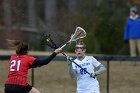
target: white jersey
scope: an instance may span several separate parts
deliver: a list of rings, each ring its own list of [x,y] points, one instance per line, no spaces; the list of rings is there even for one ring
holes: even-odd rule
[[[72,62],[72,66],[75,71],[76,71],[77,79],[77,91],[80,91],[90,90],[94,88],[99,88],[99,84],[96,78],[95,79],[90,77],[91,76],[75,64],[73,63]],[[85,56],[85,58],[81,61],[77,59],[73,60],[78,64],[79,64],[79,65],[90,73],[94,73],[94,68],[99,66],[101,63],[96,60],[93,56]],[[78,92],[80,93],[82,92]]]

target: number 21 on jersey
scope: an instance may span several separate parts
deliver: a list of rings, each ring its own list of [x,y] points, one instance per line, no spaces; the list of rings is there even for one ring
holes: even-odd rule
[[[20,66],[21,62],[21,60],[15,61],[17,60],[12,60],[10,63],[10,71],[19,71]]]

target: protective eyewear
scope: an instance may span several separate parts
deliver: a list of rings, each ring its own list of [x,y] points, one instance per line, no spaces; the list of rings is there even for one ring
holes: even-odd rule
[[[76,50],[81,49],[82,49],[83,51],[84,47],[75,47]]]

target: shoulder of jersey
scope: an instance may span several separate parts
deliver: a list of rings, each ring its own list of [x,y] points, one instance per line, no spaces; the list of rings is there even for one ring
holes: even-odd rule
[[[96,59],[92,56],[87,56],[86,58],[87,62],[89,60],[96,61]]]
[[[78,59],[76,58],[73,60],[76,61]]]
[[[95,57],[91,56],[86,56],[86,59],[93,59]]]

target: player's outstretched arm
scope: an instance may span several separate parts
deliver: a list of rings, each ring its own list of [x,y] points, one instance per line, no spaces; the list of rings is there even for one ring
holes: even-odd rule
[[[36,59],[30,67],[31,68],[39,67],[45,65],[46,65],[51,62],[56,55],[60,53],[62,49],[60,48],[59,48],[55,50],[50,56],[43,59]]]
[[[67,58],[68,68],[68,72],[71,78],[74,78],[76,75],[76,71],[73,69],[71,59],[72,61],[72,58],[68,56]]]

